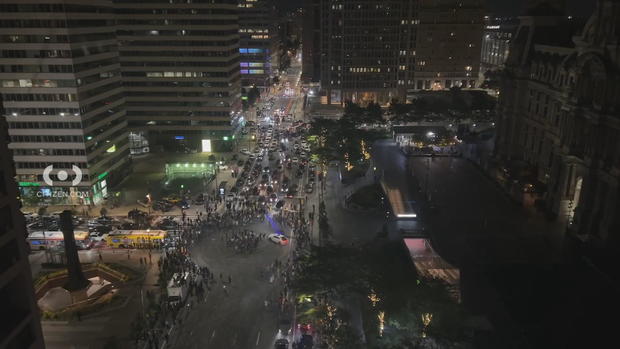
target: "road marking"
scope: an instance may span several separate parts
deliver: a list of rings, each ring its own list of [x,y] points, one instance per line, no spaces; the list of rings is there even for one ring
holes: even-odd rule
[[[209,340],[211,340],[215,337],[216,331],[217,330],[213,330],[211,337],[211,339]]]
[[[258,346],[260,341],[261,336],[261,332],[259,330],[256,342],[256,346]]]
[[[236,343],[237,339],[237,335],[236,333],[233,339],[232,345],[234,346]]]

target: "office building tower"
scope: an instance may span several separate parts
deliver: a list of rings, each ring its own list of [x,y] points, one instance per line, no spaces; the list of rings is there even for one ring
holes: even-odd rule
[[[557,1],[537,2],[520,20],[520,24],[512,43],[502,84],[498,111],[500,116],[496,141],[496,154],[506,169],[519,168],[508,172],[513,182],[539,185],[541,201],[548,210],[567,223],[567,227],[587,240],[602,246],[620,247],[620,193],[618,183],[620,171],[620,126],[617,115],[620,111],[619,67],[620,33],[616,24],[620,22],[620,2],[613,0],[599,0],[595,11],[585,25],[564,15]]]
[[[240,107],[239,40],[238,9],[236,0],[114,0],[122,75],[127,101],[127,116],[132,135],[132,141],[136,142],[136,151],[146,148],[143,139],[147,139],[149,151],[210,151],[231,149],[231,135]]]
[[[321,23],[320,0],[304,0],[303,6],[302,29],[302,82],[307,83],[320,82],[320,69],[321,51],[320,42],[321,36],[320,25]]]
[[[320,11],[321,30],[320,45],[321,56],[320,65],[323,102],[330,104],[341,104],[348,100],[364,104],[371,101],[385,104],[399,96],[399,79],[399,69],[406,72],[406,67],[399,67],[399,55],[404,13],[408,13],[408,7],[413,5],[416,1],[396,0],[321,0]]]
[[[19,193],[14,179],[15,173],[11,152],[8,147],[8,131],[6,122],[0,118],[0,296],[3,302],[0,308],[0,325],[2,329],[0,337],[0,348],[21,348],[38,349],[44,347],[39,318],[39,310],[36,304],[26,242],[26,229],[23,215],[20,211],[20,204],[18,200]]]
[[[43,201],[50,204],[97,204],[108,196],[108,187],[123,178],[129,169],[128,158],[129,151],[125,113],[125,101],[122,88],[112,1],[62,0],[30,1],[8,0],[0,4],[0,25],[2,32],[0,36],[0,92],[3,96],[4,116],[8,124],[8,132],[21,196],[26,203]]]
[[[486,16],[482,42],[480,64],[480,73],[483,74],[487,71],[496,71],[502,69],[508,56],[510,43],[518,25],[518,21],[516,18],[508,17],[509,18]]]
[[[272,86],[272,79],[277,71],[278,67],[277,23],[273,7],[268,0],[241,0],[239,4],[239,43],[241,82],[242,87],[247,90],[253,87],[257,88],[262,92]]]
[[[480,63],[481,45],[484,23],[484,8],[482,0],[429,0],[419,2],[417,36],[415,53],[416,57],[416,67],[414,75],[416,90],[435,90],[448,89],[455,86],[463,88],[474,88],[478,86],[478,78]]]

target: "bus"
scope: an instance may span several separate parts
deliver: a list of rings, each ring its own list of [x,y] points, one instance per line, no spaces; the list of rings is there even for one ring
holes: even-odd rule
[[[167,234],[167,232],[163,230],[115,230],[103,237],[108,247],[119,248],[157,248],[162,245]]]
[[[64,237],[62,231],[39,231],[30,233],[27,238],[27,241],[32,251],[37,250],[42,250],[49,248],[59,247],[64,245]],[[89,233],[82,231],[75,231],[74,236],[77,248],[80,249],[89,249],[92,245],[93,241],[89,237]]]

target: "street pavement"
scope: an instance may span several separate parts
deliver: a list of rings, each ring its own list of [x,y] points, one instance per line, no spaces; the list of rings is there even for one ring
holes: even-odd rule
[[[103,348],[113,336],[118,340],[117,345],[124,347],[130,346],[129,331],[131,322],[142,309],[141,300],[141,292],[158,289],[156,285],[158,276],[157,262],[161,254],[155,251],[151,252],[151,263],[145,265],[138,262],[141,257],[148,261],[148,250],[119,250],[105,249],[99,250],[94,249],[90,250],[82,250],[78,253],[81,263],[93,263],[99,261],[99,252],[101,252],[103,262],[122,264],[144,273],[144,277],[139,280],[120,285],[118,291],[124,302],[107,309],[104,313],[98,313],[67,321],[42,321],[42,330],[47,349],[92,349]],[[31,265],[40,270],[40,264],[45,260],[43,252],[37,252],[30,255]]]
[[[256,250],[247,254],[237,253],[226,246],[224,235],[230,230],[211,229],[198,240],[190,251],[191,259],[200,266],[207,266],[215,275],[216,284],[203,300],[193,303],[189,310],[173,332],[169,347],[178,348],[258,348],[272,348],[278,335],[278,324],[282,317],[292,321],[292,313],[280,312],[276,302],[283,290],[284,276],[280,273],[271,271],[270,267],[275,261],[286,262],[294,245],[281,246],[272,243],[266,239],[261,240]],[[233,228],[229,231],[250,230],[257,234],[269,234],[282,229],[293,241],[295,238],[289,227],[273,226],[266,218],[263,222]],[[295,113],[298,107],[300,95],[298,91],[294,97],[275,95],[273,109],[285,110],[285,114],[292,113],[297,117],[301,114]],[[295,86],[299,80],[299,66],[294,66],[281,81]],[[299,196],[306,198],[302,188],[308,174],[298,180],[294,178],[292,171],[286,170],[285,174],[294,182],[299,182],[300,192]],[[269,161],[266,156],[262,161],[261,166],[269,166]],[[296,200],[287,199],[287,207],[291,207],[291,202]],[[309,200],[316,196],[316,192],[309,195]],[[223,277],[223,283],[218,279],[221,273]],[[265,101],[270,96],[262,96]],[[228,283],[229,276],[233,282]]]

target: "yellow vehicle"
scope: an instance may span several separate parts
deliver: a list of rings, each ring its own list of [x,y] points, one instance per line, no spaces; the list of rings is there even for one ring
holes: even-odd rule
[[[183,200],[182,199],[182,198],[176,195],[170,195],[170,196],[163,198],[163,200],[168,202],[172,204],[176,204]]]
[[[161,230],[117,230],[109,233],[104,239],[107,245],[107,246],[115,248],[157,248],[161,246],[168,232]]]

